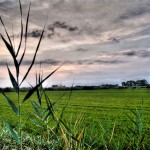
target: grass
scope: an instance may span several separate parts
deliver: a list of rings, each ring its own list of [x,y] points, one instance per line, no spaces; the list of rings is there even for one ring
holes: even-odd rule
[[[49,133],[49,137],[45,127],[44,130],[37,126],[29,119],[24,127],[23,132],[24,146],[25,148],[26,142],[30,143],[30,147],[35,148],[39,147],[41,149],[51,146],[59,146],[59,148],[70,149],[70,147],[75,147],[75,149],[141,149],[146,149],[149,147],[150,127],[150,114],[149,116],[150,108],[149,109],[150,101],[150,96],[149,89],[118,89],[113,90],[107,90],[77,91],[73,91],[71,98],[64,112],[62,120],[65,127],[61,124],[59,131],[54,138],[54,134]],[[56,103],[55,110],[55,115],[60,116],[64,107],[68,101],[70,91],[51,91],[46,94],[51,98],[51,102],[53,102],[61,97],[65,92],[65,96],[61,98],[61,100]],[[4,98],[0,95],[1,100],[0,105],[1,109],[1,115],[6,118],[8,118],[8,121],[12,127],[16,127],[17,121],[16,115],[13,115],[11,108],[7,107],[8,105]],[[30,113],[33,112],[33,108],[31,105],[30,101],[26,101],[22,107],[22,118],[24,118],[23,123],[27,120]],[[51,121],[48,129],[53,129],[56,123]],[[14,103],[15,101],[14,92],[6,94],[10,97],[13,97]],[[35,93],[30,99],[37,99],[37,95]],[[43,107],[47,108],[46,102],[42,101]],[[23,92],[19,95],[22,97],[27,94]],[[53,140],[47,141],[50,137],[51,134]],[[79,138],[80,144],[74,140]],[[44,133],[42,138],[42,133]]]
[[[1,120],[0,129],[0,149],[63,149],[68,150],[73,149],[77,150],[82,149],[134,149],[140,150],[149,148],[150,121],[149,112],[149,89],[136,89],[114,90],[81,91],[49,92],[45,92],[42,86],[43,82],[53,75],[61,66],[57,68],[45,77],[43,77],[41,65],[40,68],[40,72],[36,72],[36,85],[31,87],[27,92],[21,92],[20,88],[22,84],[26,79],[32,70],[43,36],[46,24],[44,26],[32,58],[27,70],[23,76],[21,70],[22,63],[25,57],[28,40],[27,41],[31,3],[29,6],[25,26],[24,25],[23,20],[21,0],[19,0],[20,14],[20,22],[21,26],[20,35],[20,41],[18,47],[14,46],[11,37],[8,32],[2,18],[0,16],[0,20],[5,32],[5,36],[0,33],[1,38],[10,54],[14,63],[15,74],[10,69],[6,61],[6,67],[8,71],[9,77],[15,92],[5,93],[1,88],[0,101],[0,116]],[[24,41],[24,46],[22,55],[20,50],[22,47]]]
[[[5,36],[0,33],[1,38],[7,49],[13,61],[13,64],[15,71],[13,74],[9,67],[9,65],[6,61],[6,67],[8,71],[9,77],[10,80],[14,89],[16,95],[15,100],[17,100],[17,102],[15,101],[14,103],[13,97],[9,98],[1,88],[0,90],[1,92],[8,103],[10,107],[18,118],[16,119],[17,121],[16,132],[3,116],[1,116],[6,127],[15,141],[19,144],[21,150],[23,149],[23,137],[22,133],[23,129],[23,121],[22,123],[23,118],[22,111],[22,107],[23,103],[29,99],[35,92],[37,92],[40,108],[41,106],[41,92],[45,92],[40,90],[42,90],[42,83],[45,81],[58,70],[61,66],[56,69],[44,78],[43,77],[41,72],[37,73],[36,74],[36,84],[35,86],[31,86],[31,88],[24,97],[25,98],[21,98],[20,92],[20,88],[22,84],[26,79],[31,71],[35,61],[43,36],[48,16],[47,17],[45,23],[35,50],[33,54],[33,57],[31,61],[31,64],[28,65],[28,69],[27,70],[23,76],[23,78],[20,77],[21,71],[22,62],[23,62],[25,54],[26,54],[28,33],[28,26],[30,14],[30,8],[31,4],[30,2],[29,7],[26,19],[25,26],[24,26],[23,22],[22,7],[21,0],[19,0],[20,14],[20,27],[21,25],[19,43],[17,47],[17,48],[13,45],[13,41],[14,42],[8,32],[1,16],[0,15],[0,20],[2,25],[5,32]],[[50,115],[53,115],[51,103],[49,99],[46,94],[47,93],[44,93],[45,99],[47,103],[47,107],[45,111],[44,112],[45,118],[48,119]],[[38,105],[35,103],[32,105],[36,112],[38,110],[37,109],[35,105]],[[19,52],[22,48],[22,44],[24,41],[24,48],[23,52]],[[20,55],[19,57],[19,53],[23,53]]]
[[[127,138],[125,134],[129,132],[128,128],[133,128],[133,123],[129,117],[135,118],[135,114],[131,111],[140,112],[143,108],[142,116],[143,132],[145,136],[144,139],[144,143],[145,141],[148,145],[148,141],[150,133],[150,108],[148,107],[150,104],[150,89],[116,89],[112,90],[107,90],[77,91],[73,91],[71,98],[66,108],[63,116],[63,120],[66,125],[76,136],[84,129],[86,129],[86,133],[88,134],[90,138],[85,137],[85,139],[90,146],[94,139],[93,136],[97,135],[101,131],[107,131],[110,136],[115,125],[115,137],[111,138],[121,142],[122,138]],[[69,91],[51,91],[46,93],[51,99],[51,103],[58,99],[61,95],[66,94],[56,105],[55,112],[59,116],[67,101],[70,93]],[[0,105],[1,115],[8,119],[8,121],[11,125],[15,127],[17,123],[17,119],[15,115],[10,115],[11,113],[6,113],[12,111],[8,106],[8,105],[4,98],[0,95],[1,100]],[[24,118],[23,122],[25,122],[29,115],[29,112],[33,112],[33,108],[30,103],[30,101],[26,101],[22,107],[22,118]],[[24,130],[32,133],[35,129],[35,124],[30,120],[28,120],[26,125],[24,126]],[[10,97],[14,97],[15,101],[14,92],[6,94]],[[37,99],[37,95],[33,95],[30,99]],[[26,93],[23,92],[19,95],[23,98]],[[42,102],[44,107],[46,107],[46,103]],[[141,105],[143,100],[143,106]],[[51,124],[52,127],[55,124]],[[38,126],[36,130],[38,132]],[[106,133],[102,136],[104,137]]]
[[[126,113],[129,115],[131,114],[130,109],[126,106],[128,106],[133,109],[141,109],[141,104],[143,99],[143,106],[144,110],[143,114],[143,118],[150,122],[150,117],[149,113],[150,109],[149,107],[150,103],[150,93],[149,89],[122,89],[116,90],[118,89],[115,90],[106,90],[84,91],[73,91],[71,99],[66,109],[64,114],[65,118],[70,118],[72,114],[73,115],[77,117],[82,112],[87,119],[87,120],[94,117],[94,118],[98,118],[102,119],[103,118],[108,117],[112,120],[118,119],[119,120],[124,120],[128,117],[124,114]],[[47,93],[51,99],[52,102],[56,100],[62,95],[65,93],[68,93],[61,100],[57,105],[57,109],[59,112],[63,108],[66,103],[68,96],[70,92],[59,91],[49,91],[51,92],[47,92]],[[12,111],[5,100],[1,94],[0,96],[0,108],[2,115],[7,117],[7,119],[9,115],[5,112],[9,112]],[[25,114],[33,109],[29,100],[22,106],[23,107],[22,112],[23,110],[23,118],[28,115]],[[14,92],[6,94],[10,97],[13,97],[13,101],[15,102],[15,97]],[[35,100],[37,99],[36,95],[34,95],[30,98]],[[25,94],[25,93],[22,92],[20,96],[23,98]],[[46,107],[46,103],[45,102],[44,106]]]

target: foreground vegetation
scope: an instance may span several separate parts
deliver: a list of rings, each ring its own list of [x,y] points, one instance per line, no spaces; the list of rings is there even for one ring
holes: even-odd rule
[[[1,120],[0,129],[0,149],[62,149],[66,150],[77,149],[119,149],[147,149],[150,147],[149,142],[150,129],[149,126],[150,122],[149,111],[150,96],[149,89],[121,90],[99,90],[84,92],[86,91],[80,91],[46,92],[41,85],[62,66],[57,68],[45,77],[43,77],[42,68],[36,74],[36,85],[33,86],[29,84],[30,88],[27,92],[21,92],[21,85],[25,82],[33,67],[43,36],[46,24],[46,21],[42,31],[30,64],[24,74],[22,74],[21,69],[25,56],[27,47],[28,25],[30,14],[30,4],[28,11],[26,21],[24,27],[21,0],[19,0],[21,30],[20,33],[20,39],[18,47],[13,45],[13,40],[9,34],[1,17],[0,20],[5,32],[5,36],[0,33],[1,38],[11,56],[14,63],[13,65],[15,72],[12,71],[6,61],[6,67],[8,71],[9,78],[12,84],[14,92],[5,92],[1,88],[0,101],[0,116]],[[21,48],[23,44],[25,48]]]
[[[79,91],[74,91],[69,99],[70,91],[54,91],[46,92],[52,103],[57,100],[58,100],[54,107],[54,114],[58,118],[62,115],[61,121],[59,125],[59,130],[56,131],[57,125],[58,122],[53,120],[52,118],[46,123],[42,122],[38,117],[37,113],[31,104],[31,101],[34,100],[38,103],[37,99],[39,99],[35,93],[22,107],[23,129],[23,139],[24,147],[41,148],[51,149],[53,146],[53,149],[69,149],[72,147],[71,149],[115,149],[147,149],[150,145],[149,134],[150,136],[150,108],[148,107],[150,104],[150,93],[149,89],[115,89],[111,90]],[[0,97],[0,104],[1,116],[7,119],[7,121],[11,126],[15,128],[18,123],[16,116],[11,113],[12,111],[5,100],[1,94]],[[15,142],[11,137],[6,129],[2,127],[1,132],[1,142],[6,143],[7,146],[10,142],[14,141],[12,145],[13,147],[17,146]],[[13,100],[16,104],[14,93],[12,92],[6,94],[10,97],[13,97]],[[42,100],[42,109],[46,108],[46,102]],[[24,97],[27,93],[22,92],[20,97]],[[33,111],[35,115],[36,114],[33,119]],[[2,121],[2,126],[6,126],[3,123]],[[67,103],[67,106],[64,110],[64,108]],[[63,109],[63,115],[61,114]]]

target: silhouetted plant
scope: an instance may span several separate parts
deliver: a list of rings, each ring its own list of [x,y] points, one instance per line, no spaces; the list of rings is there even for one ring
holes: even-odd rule
[[[27,46],[28,30],[30,13],[30,9],[31,3],[30,3],[27,16],[25,27],[25,34],[24,31],[24,27],[22,19],[23,18],[22,13],[22,8],[21,1],[19,0],[20,9],[21,21],[21,31],[19,43],[18,47],[15,49],[12,43],[12,41],[3,21],[1,17],[0,18],[2,24],[4,28],[8,41],[1,33],[0,35],[7,49],[12,57],[14,64],[16,72],[15,74],[12,73],[6,61],[6,64],[7,68],[11,83],[17,95],[18,101],[18,108],[15,104],[4,92],[1,88],[1,91],[10,106],[14,112],[18,117],[19,121],[18,130],[17,132],[3,119],[7,128],[11,134],[18,144],[20,144],[20,148],[22,149],[22,124],[21,109],[22,103],[28,100],[38,89],[42,84],[45,81],[59,69],[61,67],[59,67],[56,69],[43,79],[41,80],[39,80],[38,84],[30,89],[22,100],[20,97],[20,88],[22,84],[26,79],[29,74],[30,73],[35,61],[37,53],[39,49],[43,36],[46,24],[46,21],[44,27],[41,34],[35,51],[33,57],[31,64],[29,66],[27,71],[24,75],[20,83],[20,68],[26,52]],[[23,40],[24,38],[24,44],[25,44],[23,53],[22,53],[20,59],[18,53],[19,55],[21,47]],[[42,99],[39,99],[40,101],[39,101],[41,105],[41,100]],[[35,103],[32,103],[33,107],[34,106],[33,104]]]

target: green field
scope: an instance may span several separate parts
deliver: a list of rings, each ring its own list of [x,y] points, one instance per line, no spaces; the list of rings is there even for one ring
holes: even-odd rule
[[[101,90],[77,91],[73,91],[69,99],[70,91],[48,91],[47,93],[52,103],[57,100],[58,100],[55,106],[55,113],[59,116],[63,108],[67,103],[67,106],[63,114],[63,120],[67,126],[71,129],[78,123],[78,130],[80,131],[86,128],[88,133],[95,134],[99,133],[103,128],[111,133],[114,126],[116,135],[118,139],[122,139],[126,132],[130,129],[134,128],[135,123],[133,127],[133,120],[142,127],[142,132],[144,133],[146,141],[149,139],[150,135],[150,89],[146,89],[115,89]],[[6,101],[4,97],[0,93],[0,112],[1,118],[5,118],[11,125],[15,127],[18,123],[18,119]],[[33,123],[28,117],[33,111],[30,100],[38,100],[35,94],[29,100],[22,104],[22,122],[24,122],[24,129],[31,131],[37,128]],[[17,105],[15,93],[11,92],[6,94],[10,97]],[[20,97],[23,99],[26,93],[22,92]],[[46,107],[46,103],[44,101],[42,102],[43,108]],[[137,116],[139,115],[143,116],[141,118]],[[50,122],[51,126],[54,124]],[[93,139],[91,135],[91,142]],[[137,125],[137,131],[139,128]],[[142,125],[139,123],[142,122]]]
[[[53,102],[58,99],[65,93],[67,94],[57,102],[56,107],[56,111],[61,111],[65,104],[68,102],[68,104],[65,110],[64,117],[65,118],[69,119],[72,117],[77,119],[81,115],[83,116],[84,120],[83,124],[89,122],[89,120],[102,120],[108,118],[112,120],[113,121],[117,122],[117,124],[122,124],[124,120],[126,122],[127,118],[128,118],[125,113],[132,116],[133,115],[130,109],[129,108],[133,109],[134,110],[140,110],[142,105],[142,100],[143,102],[143,120],[147,122],[148,123],[150,123],[150,89],[116,89],[112,90],[105,90],[77,91],[73,91],[73,92],[69,101],[69,97],[70,91],[51,91],[47,92],[49,96],[51,101]],[[14,117],[13,112],[2,95],[0,95],[0,109],[1,115],[8,119],[8,120],[12,120],[12,117]],[[28,101],[22,104],[23,110],[23,118],[27,118],[28,115],[31,110],[32,112],[32,107],[29,99]],[[11,97],[17,104],[17,101],[15,101],[15,93],[7,93],[8,97]],[[31,100],[37,100],[36,96],[32,96]],[[17,122],[17,118],[14,118],[12,123],[13,123]],[[22,91],[21,95],[22,99],[25,95]],[[45,102],[43,102],[43,105],[45,105]]]

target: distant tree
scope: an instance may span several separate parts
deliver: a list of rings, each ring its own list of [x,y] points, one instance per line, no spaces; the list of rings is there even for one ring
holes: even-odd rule
[[[126,86],[131,87],[132,87],[136,86],[136,82],[132,80],[126,82]]]
[[[52,85],[52,88],[56,88],[60,86],[57,85]]]
[[[123,87],[126,86],[126,82],[122,82],[122,85]]]
[[[130,87],[143,86],[149,86],[149,82],[148,84],[147,80],[143,79],[144,80],[139,80],[135,81],[131,80],[124,82],[122,82],[122,87]]]
[[[137,80],[136,83],[137,86],[148,86],[150,84],[146,81],[148,80],[142,79],[144,80]]]

